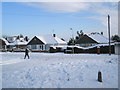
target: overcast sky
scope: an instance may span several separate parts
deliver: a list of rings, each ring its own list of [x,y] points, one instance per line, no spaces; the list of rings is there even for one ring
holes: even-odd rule
[[[107,36],[107,15],[109,14],[111,17],[111,34],[113,35],[118,33],[118,4],[114,2],[108,2],[110,3],[104,2],[89,2],[91,3],[85,2],[65,2],[35,2],[37,3],[29,2],[3,2],[2,5],[2,27],[3,35],[8,35],[10,36],[17,35],[21,34],[30,36],[31,37],[37,35],[39,35],[52,34],[54,29],[54,33],[58,35],[57,36],[64,38],[67,40],[68,39],[72,36],[72,32],[69,28],[73,28],[74,37],[77,31],[83,30],[84,33],[99,32],[104,32],[104,35]]]

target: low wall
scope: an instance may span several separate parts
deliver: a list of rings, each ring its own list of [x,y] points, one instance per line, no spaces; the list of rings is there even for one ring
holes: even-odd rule
[[[70,48],[71,47],[67,48],[68,51],[71,50],[71,52],[69,52],[68,53],[73,53],[74,52],[75,53],[97,53],[97,47],[89,48],[90,49],[86,49],[76,48],[78,47]],[[100,46],[100,53],[104,53],[103,54],[109,53],[109,46]],[[115,48],[113,44],[111,47],[111,53],[114,54],[115,54]],[[67,52],[63,52],[66,54]],[[75,51],[73,51],[73,50],[74,50]]]

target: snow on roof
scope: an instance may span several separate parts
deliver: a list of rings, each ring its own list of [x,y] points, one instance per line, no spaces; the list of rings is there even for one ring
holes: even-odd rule
[[[64,41],[57,37],[54,37],[56,41],[60,44],[66,44],[68,43]]]
[[[27,45],[28,42],[26,41],[22,41],[22,42],[19,40],[17,40],[12,43],[9,44],[12,45]]]
[[[108,43],[109,41],[109,39],[98,33],[94,33],[96,34],[89,34],[88,36],[94,40],[99,43]],[[111,42],[112,42],[112,41],[111,40]]]
[[[46,35],[42,36],[35,36],[43,42],[43,43],[48,44],[68,44],[66,42],[57,37],[53,37],[52,35]]]
[[[24,41],[24,38],[23,37],[18,39],[21,41]]]
[[[5,45],[9,45],[9,42],[4,38],[0,38],[2,40],[7,44]]]
[[[57,44],[57,42],[52,35],[45,35],[43,36],[35,36],[39,39],[44,43],[47,44]]]

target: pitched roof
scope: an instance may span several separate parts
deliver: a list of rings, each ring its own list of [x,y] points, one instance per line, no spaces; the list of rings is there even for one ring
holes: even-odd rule
[[[80,44],[91,43],[99,43],[97,42],[93,39],[89,37],[89,36],[85,34],[86,35],[81,36],[77,41],[76,44]]]
[[[57,37],[54,37],[58,44],[66,44],[68,43],[64,41]]]
[[[99,43],[108,43],[109,41],[109,39],[102,35],[98,33],[94,33],[96,34],[89,34],[88,36],[94,40]],[[112,42],[112,41],[111,40],[111,42]]]
[[[26,41],[22,41],[22,42],[19,40],[17,40],[12,43],[9,44],[12,45],[27,45],[28,42]]]
[[[57,44],[57,42],[52,35],[46,35],[42,36],[36,36],[37,38],[41,40],[44,44]]]
[[[37,38],[41,40],[44,44],[67,44],[67,43],[56,36],[56,37],[51,36],[53,35],[45,35],[43,36],[36,36]]]
[[[4,38],[0,38],[0,39],[4,41],[6,45],[9,45],[9,42]]]
[[[79,39],[78,40],[76,43],[77,44],[90,43],[99,43],[97,44],[108,43],[109,41],[109,39],[102,35],[98,33],[93,33],[89,34],[86,34]],[[113,42],[112,39],[111,42]]]

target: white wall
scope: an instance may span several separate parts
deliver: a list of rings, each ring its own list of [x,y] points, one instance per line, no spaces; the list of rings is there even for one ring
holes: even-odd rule
[[[36,50],[47,51],[49,50],[51,45],[46,44],[48,45],[41,45],[43,44],[39,45],[35,45],[36,48],[33,48],[33,45],[28,45],[28,48],[32,50]],[[41,46],[41,48],[39,47]],[[43,48],[42,49],[42,47],[43,47]]]
[[[118,43],[116,43],[115,46],[115,54],[120,55],[120,42]]]

